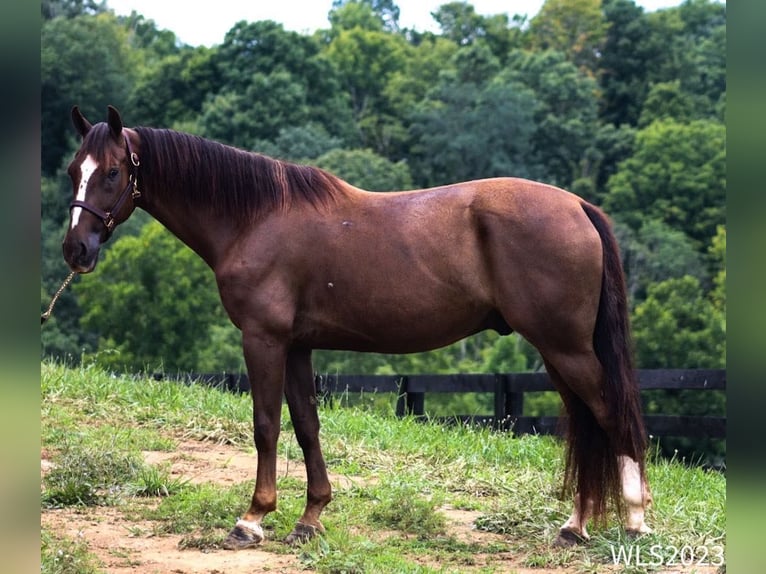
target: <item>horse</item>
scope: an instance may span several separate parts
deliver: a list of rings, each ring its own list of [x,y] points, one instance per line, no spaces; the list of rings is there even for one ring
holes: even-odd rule
[[[319,516],[333,496],[318,436],[320,426],[311,357],[313,348],[406,354],[438,348],[488,328],[504,335],[516,331],[536,347],[568,414],[563,488],[573,498],[573,510],[552,543],[559,547],[588,541],[587,522],[604,520],[613,506],[631,536],[651,532],[644,519],[651,497],[645,473],[646,438],[633,359],[624,274],[610,220],[598,207],[567,191],[542,183],[511,177],[476,180],[420,190],[381,193],[362,190],[319,168],[287,162],[169,129],[124,126],[120,111],[109,105],[106,121],[92,125],[75,105],[70,115],[82,142],[67,170],[73,186],[69,226],[63,241],[63,255],[72,271],[85,274],[96,268],[100,247],[137,207],[146,211],[202,258],[213,271],[224,309],[241,334],[253,405],[253,433],[257,454],[256,483],[248,511],[237,519],[222,546],[236,551],[263,542],[262,519],[277,508],[276,457],[283,395],[305,460],[307,481],[305,510],[284,542],[297,545],[325,531]]]

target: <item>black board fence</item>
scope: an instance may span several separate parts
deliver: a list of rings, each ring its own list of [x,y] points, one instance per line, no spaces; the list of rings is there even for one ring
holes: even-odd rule
[[[316,375],[315,382],[318,396],[326,403],[335,395],[347,393],[397,393],[396,415],[425,417],[425,398],[428,393],[492,393],[494,397],[494,413],[483,416],[459,415],[447,417],[431,417],[430,420],[449,421],[489,425],[499,430],[509,430],[515,434],[555,434],[559,427],[559,418],[554,416],[523,416],[523,402],[525,393],[555,390],[545,372],[529,373],[429,375]],[[641,391],[660,390],[693,390],[701,392],[726,389],[726,371],[722,369],[651,369],[638,371]],[[726,435],[726,417],[717,416],[653,415],[644,416],[648,434],[658,437],[670,436],[724,439]],[[250,385],[246,374],[204,374],[188,373],[183,375],[154,374],[154,378],[203,383],[233,392],[249,392]]]

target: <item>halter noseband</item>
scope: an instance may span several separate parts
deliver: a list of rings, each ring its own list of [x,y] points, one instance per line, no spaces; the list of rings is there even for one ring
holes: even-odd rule
[[[137,186],[137,173],[140,162],[138,156],[132,149],[129,139],[126,134],[125,141],[127,150],[131,165],[128,184],[122,192],[112,207],[106,211],[102,210],[83,201],[75,199],[70,204],[70,210],[75,207],[80,207],[93,214],[101,220],[107,231],[107,240],[114,229],[115,223],[114,215],[118,213],[129,194],[134,201],[142,196]]]

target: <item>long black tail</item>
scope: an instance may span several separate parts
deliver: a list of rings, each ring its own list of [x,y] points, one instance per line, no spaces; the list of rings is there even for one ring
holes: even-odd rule
[[[618,245],[607,216],[596,206],[583,202],[582,208],[600,235],[603,248],[603,275],[599,306],[593,338],[594,351],[604,370],[604,398],[610,411],[610,419],[615,425],[606,431],[597,422],[589,408],[578,397],[569,403],[569,437],[565,486],[575,485],[582,501],[592,500],[594,519],[605,518],[607,502],[611,498],[619,512],[622,510],[621,483],[617,455],[627,455],[637,461],[643,479],[647,441],[641,410],[639,386],[634,366],[625,280]]]

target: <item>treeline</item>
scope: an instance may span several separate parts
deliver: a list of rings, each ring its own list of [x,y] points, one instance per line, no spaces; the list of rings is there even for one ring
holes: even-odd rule
[[[725,94],[726,5],[708,0],[688,0],[676,8],[647,12],[630,0],[547,0],[535,17],[478,14],[470,2],[446,2],[433,13],[439,34],[401,28],[394,0],[335,0],[325,28],[312,34],[293,33],[274,21],[238,22],[214,48],[188,46],[138,13],[120,18],[96,0],[49,0],[42,2],[42,265],[41,304],[45,305],[66,273],[59,246],[67,224],[71,187],[64,170],[78,144],[69,122],[69,108],[77,103],[91,120],[102,121],[108,103],[119,107],[127,124],[174,128],[280,158],[323,167],[358,186],[377,191],[425,187],[469,179],[506,175],[526,177],[562,186],[603,207],[615,220],[628,277],[638,364],[642,367],[721,367],[725,366]],[[94,360],[115,369],[243,370],[238,334],[220,310],[212,274],[193,254],[143,214],[135,214],[105,247],[97,273],[77,279],[42,332],[42,353],[69,361]],[[319,372],[483,372],[539,369],[538,355],[521,339],[485,333],[434,353],[404,356],[317,352],[314,363]]]

